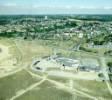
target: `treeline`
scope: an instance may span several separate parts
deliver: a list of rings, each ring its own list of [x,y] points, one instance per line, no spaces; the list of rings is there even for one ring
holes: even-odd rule
[[[99,35],[98,35],[92,38],[86,40],[88,41],[85,42],[89,43],[87,42],[92,42],[96,45],[101,45],[105,44],[109,42],[112,42],[112,34],[101,34]]]
[[[94,21],[112,21],[112,15],[76,15],[78,16],[73,16],[73,18],[80,20]]]

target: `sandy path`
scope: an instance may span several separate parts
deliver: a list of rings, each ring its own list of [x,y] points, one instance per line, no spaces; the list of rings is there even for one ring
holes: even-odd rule
[[[36,87],[41,84],[46,80],[45,76],[41,81],[34,84],[30,86],[24,90],[23,90],[19,92],[14,96],[9,100],[14,100],[22,95]]]
[[[89,80],[94,80],[98,79],[98,77],[96,73],[84,72],[79,72],[75,74],[73,73],[61,71],[52,70],[54,71],[47,71],[48,75],[50,76],[54,76],[58,77],[56,76],[61,77],[66,78],[64,77],[69,78],[76,79]],[[83,76],[85,77],[82,77]]]
[[[6,74],[0,75],[0,78],[2,78],[6,77],[10,75],[12,75],[18,72],[23,70],[23,68],[20,68],[11,72],[7,72]]]
[[[52,83],[56,85],[57,87],[58,85],[58,88],[62,89],[69,92],[73,94],[76,94],[77,93],[89,98],[95,100],[97,100],[97,98],[86,93],[73,88],[68,87],[70,86],[65,86],[63,83],[59,82],[46,78],[46,80],[47,80]],[[26,69],[28,71],[26,72],[30,72],[28,73],[35,77],[39,77],[42,78],[42,76],[40,76],[36,74],[35,74],[32,72]]]

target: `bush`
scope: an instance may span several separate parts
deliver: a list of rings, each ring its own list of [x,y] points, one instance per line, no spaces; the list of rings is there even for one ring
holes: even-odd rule
[[[104,77],[103,73],[99,73],[98,76],[102,78],[104,78]]]
[[[103,54],[108,55],[112,56],[112,50],[108,50],[110,51],[107,51]]]
[[[97,53],[97,51],[95,51],[82,47],[81,47],[78,49],[88,52]]]
[[[99,40],[95,40],[93,41],[95,45],[103,45],[105,41],[104,40],[100,41]]]
[[[108,62],[107,65],[108,67],[112,67],[112,62]]]

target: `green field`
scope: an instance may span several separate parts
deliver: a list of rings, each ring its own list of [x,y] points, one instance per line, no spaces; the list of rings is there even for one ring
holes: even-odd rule
[[[0,100],[6,100],[10,98],[16,94],[16,92],[26,88],[32,84],[36,82],[40,81],[40,79],[36,79],[32,77],[29,73],[24,70],[23,70],[19,72],[18,72],[15,74],[2,78],[0,78]]]
[[[76,88],[85,92],[86,93],[88,93],[96,97],[97,98],[101,98],[99,97],[104,98],[107,100],[111,100],[112,96],[109,91],[105,82],[90,81],[83,80],[74,80],[74,88]],[[112,84],[110,82],[110,84],[112,88]]]
[[[107,100],[111,100],[112,97],[109,91],[105,82],[92,81],[82,80],[74,80],[73,83],[73,88],[80,90],[91,95],[95,96],[97,98],[105,98]],[[60,82],[66,85],[67,86],[69,86],[69,83],[70,79],[66,78],[52,77],[50,76],[49,78],[56,81]],[[110,84],[112,88],[112,84],[110,82]]]
[[[88,98],[84,97],[80,97],[76,95],[74,95],[68,92],[61,90],[57,88],[52,84],[47,81],[45,82],[39,86],[34,89],[30,91],[18,98],[15,100],[72,100],[76,99],[80,100],[84,99],[82,100],[90,100]]]

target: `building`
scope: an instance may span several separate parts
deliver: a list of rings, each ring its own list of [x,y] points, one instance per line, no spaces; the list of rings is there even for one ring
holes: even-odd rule
[[[74,70],[78,71],[79,65],[79,63],[80,65],[79,60],[72,59],[68,58],[60,57],[58,58],[56,58],[56,62],[61,64],[62,65],[61,69],[66,70]]]
[[[44,19],[47,20],[48,20],[48,16],[45,16]]]
[[[99,65],[98,61],[94,59],[83,59],[81,62],[80,67],[79,65],[79,70],[83,71],[94,72],[98,72],[102,69],[101,68]]]

